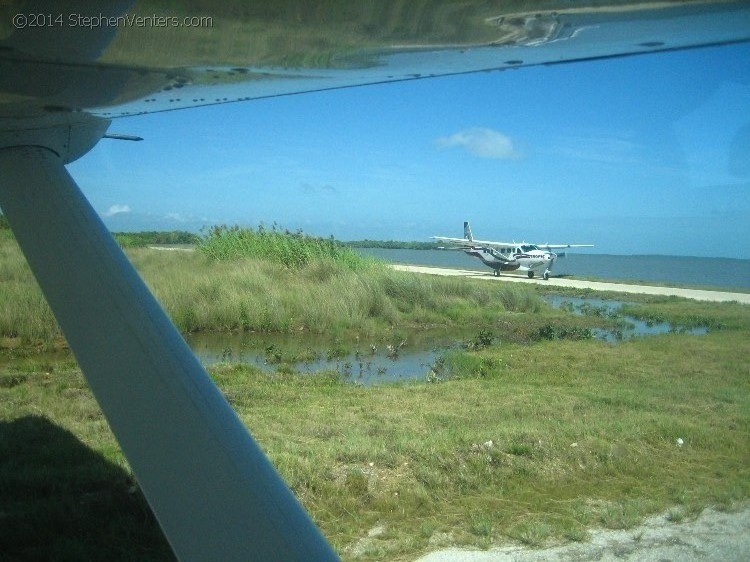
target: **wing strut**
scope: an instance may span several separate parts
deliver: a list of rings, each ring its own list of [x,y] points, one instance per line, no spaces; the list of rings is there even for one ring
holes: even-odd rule
[[[62,164],[57,154],[43,147],[0,148],[0,205],[95,395],[176,555],[182,560],[335,560],[335,554],[247,431],[139,277]]]

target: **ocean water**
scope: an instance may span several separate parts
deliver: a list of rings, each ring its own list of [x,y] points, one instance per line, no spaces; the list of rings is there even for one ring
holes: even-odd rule
[[[579,253],[570,252],[555,261],[552,276],[569,276],[581,278],[594,278],[606,281],[629,281],[643,283],[670,284],[731,290],[735,289],[750,290],[750,260],[723,258],[710,258],[679,256],[633,255],[618,255]],[[356,249],[364,255],[370,255],[393,263],[455,268],[489,272],[490,270],[478,260],[467,255],[462,251],[432,250],[403,250],[372,248]]]

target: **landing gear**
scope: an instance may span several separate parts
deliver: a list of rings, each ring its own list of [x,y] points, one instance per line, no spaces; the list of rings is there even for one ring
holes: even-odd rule
[[[495,277],[499,277],[500,273],[499,275],[499,270],[495,269],[494,271],[493,269],[493,273]]]
[[[548,270],[549,269],[545,270],[543,274],[543,278],[544,280],[548,280],[550,275],[550,271]],[[530,269],[527,273],[529,279],[533,279],[535,276],[535,272],[531,270]]]

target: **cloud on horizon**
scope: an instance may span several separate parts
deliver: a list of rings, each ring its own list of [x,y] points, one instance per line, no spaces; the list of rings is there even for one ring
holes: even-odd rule
[[[116,204],[111,206],[110,206],[108,210],[103,213],[103,217],[109,217],[120,214],[126,213],[130,213],[132,211],[128,205],[120,205]]]
[[[482,158],[506,160],[517,159],[521,157],[521,153],[517,151],[510,137],[489,128],[473,127],[456,133],[450,136],[436,139],[435,144],[439,149],[458,147],[463,148],[473,155]]]

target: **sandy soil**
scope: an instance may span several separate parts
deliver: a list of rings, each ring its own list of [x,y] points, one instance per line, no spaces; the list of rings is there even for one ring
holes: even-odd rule
[[[595,530],[591,532],[590,541],[537,550],[518,546],[508,546],[485,551],[476,551],[449,549],[433,552],[422,557],[416,562],[517,562],[620,561],[624,560],[654,562],[671,561],[708,561],[737,562],[750,560],[750,503],[744,503],[737,511],[725,512],[707,509],[694,521],[679,523],[670,522],[665,515],[653,517],[645,521],[643,525],[629,530]]]

